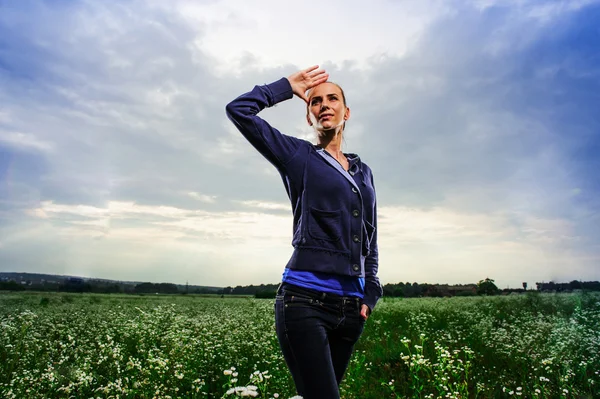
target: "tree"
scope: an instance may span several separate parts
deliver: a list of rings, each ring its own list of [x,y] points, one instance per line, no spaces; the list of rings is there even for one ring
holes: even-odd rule
[[[0,290],[17,291],[24,291],[26,288],[20,284],[14,281],[10,281],[6,282],[0,282]]]
[[[64,283],[59,286],[59,291],[74,292],[80,293],[87,292],[91,292],[92,288],[90,284],[85,282],[82,278],[78,278],[72,277],[64,281]]]
[[[477,294],[480,295],[494,295],[498,293],[499,291],[498,287],[495,284],[493,279],[486,278],[485,280],[480,280],[477,285]]]

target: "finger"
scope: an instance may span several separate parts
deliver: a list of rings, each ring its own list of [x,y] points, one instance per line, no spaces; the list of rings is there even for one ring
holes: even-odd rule
[[[314,65],[310,67],[309,67],[302,71],[303,72],[308,74],[315,70],[319,68],[319,65]]]
[[[312,78],[307,85],[307,90],[312,88],[320,84],[324,83],[328,80],[329,76],[329,74],[325,73],[325,74],[316,78]]]
[[[307,72],[307,76],[312,79],[319,78],[321,75],[326,74],[328,75],[326,71],[325,70],[321,68],[322,69],[314,70],[308,74]]]
[[[313,79],[313,86],[316,86],[327,81],[329,77],[329,74],[325,74],[323,75]]]

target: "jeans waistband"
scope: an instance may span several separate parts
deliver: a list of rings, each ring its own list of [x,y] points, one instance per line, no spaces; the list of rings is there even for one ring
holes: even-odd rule
[[[279,285],[277,292],[277,295],[283,295],[287,293],[291,295],[300,295],[316,299],[324,303],[347,304],[356,304],[357,306],[361,304],[361,298],[353,296],[343,296],[336,294],[324,292],[306,288],[284,282]]]

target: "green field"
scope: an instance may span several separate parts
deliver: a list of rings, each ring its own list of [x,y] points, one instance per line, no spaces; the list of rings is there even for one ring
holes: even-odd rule
[[[293,385],[280,353],[274,330],[273,300],[246,298],[212,298],[189,296],[143,296],[71,294],[0,293],[0,398],[232,398],[238,395],[286,399],[294,396]],[[343,399],[397,398],[600,398],[600,296],[592,294],[530,294],[503,297],[397,299],[383,298],[367,323],[342,386]]]

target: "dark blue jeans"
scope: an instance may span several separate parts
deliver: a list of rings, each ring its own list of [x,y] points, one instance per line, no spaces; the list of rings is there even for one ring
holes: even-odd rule
[[[340,399],[339,386],[347,367],[355,344],[362,333],[364,326],[364,321],[360,315],[361,299],[356,297],[345,297],[307,289],[284,283],[278,289],[275,305],[276,330],[282,352],[295,383],[299,395],[306,399]]]

